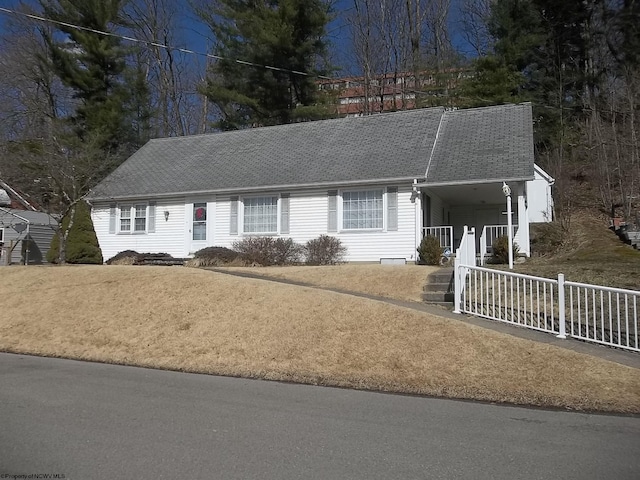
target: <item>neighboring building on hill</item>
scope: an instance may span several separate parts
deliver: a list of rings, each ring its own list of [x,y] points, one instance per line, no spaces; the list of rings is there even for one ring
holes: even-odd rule
[[[447,96],[458,87],[461,80],[472,74],[469,70],[461,69],[449,69],[438,73],[424,72],[417,81],[413,74],[405,72],[376,75],[367,81],[366,77],[347,77],[328,80],[324,79],[317,82],[320,90],[331,92],[336,96],[336,105],[337,113],[341,116],[353,116],[413,109],[430,105]]]

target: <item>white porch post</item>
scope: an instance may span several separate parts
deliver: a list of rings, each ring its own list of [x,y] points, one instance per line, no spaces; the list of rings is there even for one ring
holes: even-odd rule
[[[418,253],[417,255],[418,248],[422,239],[422,217],[423,219],[422,210],[422,196],[417,186],[417,182],[414,182],[412,189],[411,201],[414,203],[414,213],[415,233],[414,244],[413,257],[416,263],[418,262]]]
[[[529,214],[526,195],[527,193],[526,186],[526,182],[522,182],[518,187],[518,235],[520,251],[528,257],[530,256],[530,243],[529,220]]]
[[[513,269],[513,234],[512,219],[511,190],[509,186],[503,181],[503,192],[506,198],[507,210],[508,232],[508,249],[509,269]]]

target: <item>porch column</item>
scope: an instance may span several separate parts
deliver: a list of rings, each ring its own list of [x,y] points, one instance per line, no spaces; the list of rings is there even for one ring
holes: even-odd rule
[[[414,203],[414,217],[415,229],[414,248],[413,252],[412,257],[417,264],[417,260],[418,262],[417,250],[420,245],[422,238],[422,216],[422,207],[421,194],[412,195],[412,200]]]
[[[518,204],[517,206],[518,210],[518,233],[517,231],[519,251],[529,257],[530,255],[530,244],[529,221],[528,208],[526,198],[526,182],[522,182],[518,184],[517,190],[518,192],[517,200]]]

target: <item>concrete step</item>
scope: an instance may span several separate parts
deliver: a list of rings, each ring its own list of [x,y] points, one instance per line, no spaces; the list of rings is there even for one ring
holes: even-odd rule
[[[429,303],[446,303],[451,304],[454,300],[454,292],[424,292],[422,295],[422,301]]]
[[[447,283],[451,282],[453,274],[453,268],[443,268],[429,275],[427,278],[428,283]]]
[[[431,274],[427,278],[427,282],[423,288],[422,300],[428,303],[450,307],[453,302],[454,295],[453,290],[453,268],[443,268]]]
[[[449,282],[445,283],[441,283],[429,282],[423,286],[423,291],[428,292],[447,292],[453,289],[453,285]]]

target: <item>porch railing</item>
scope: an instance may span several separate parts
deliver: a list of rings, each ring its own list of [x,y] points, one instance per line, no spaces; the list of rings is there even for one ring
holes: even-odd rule
[[[550,279],[485,268],[471,265],[456,264],[456,269],[463,273],[455,272],[455,280],[464,284],[454,288],[461,291],[458,303],[453,310],[554,334],[561,338],[570,337],[633,351],[640,352],[640,341],[639,334],[640,292],[565,281],[563,274],[559,274],[557,279]]]
[[[493,244],[496,239],[502,236],[508,236],[508,225],[484,225],[480,238],[479,251],[480,261],[480,265],[484,265],[487,254],[491,253]],[[515,238],[515,225],[512,225],[512,234]]]
[[[453,252],[453,226],[434,226],[430,227],[423,227],[422,237],[429,235],[435,236],[440,242],[440,246],[444,249],[448,248],[450,252]]]

